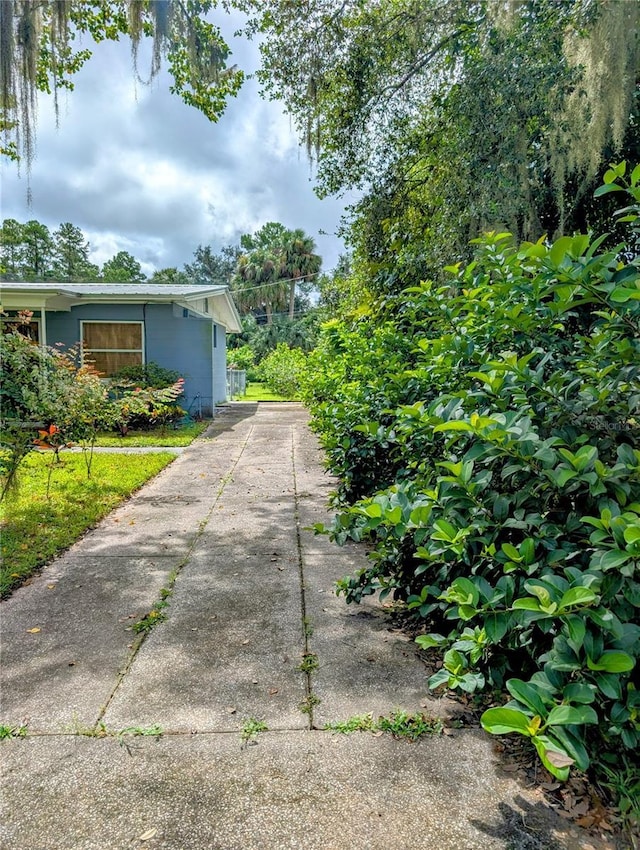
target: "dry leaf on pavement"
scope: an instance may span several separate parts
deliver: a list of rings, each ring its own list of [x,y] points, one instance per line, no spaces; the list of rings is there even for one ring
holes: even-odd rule
[[[154,837],[157,832],[157,828],[153,828],[146,831],[138,837],[138,841],[146,841]]]

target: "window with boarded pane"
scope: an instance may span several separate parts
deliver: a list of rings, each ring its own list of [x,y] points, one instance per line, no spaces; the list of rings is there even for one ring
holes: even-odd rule
[[[87,363],[91,363],[98,372],[105,377],[110,377],[124,366],[139,365],[143,363],[143,322],[94,322],[82,321],[82,339],[83,361]]]

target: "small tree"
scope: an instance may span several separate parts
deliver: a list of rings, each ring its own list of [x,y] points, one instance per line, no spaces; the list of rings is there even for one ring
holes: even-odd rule
[[[0,501],[16,481],[17,472],[24,457],[35,447],[52,449],[56,461],[62,448],[73,442],[80,443],[85,451],[88,478],[90,477],[94,446],[97,434],[113,417],[105,385],[90,367],[80,365],[77,349],[64,350],[39,346],[19,331],[20,323],[27,324],[31,314],[21,314],[15,327],[3,336],[2,357],[0,364],[0,395],[2,415],[0,419],[0,447],[2,451],[2,465],[0,470],[4,480]]]

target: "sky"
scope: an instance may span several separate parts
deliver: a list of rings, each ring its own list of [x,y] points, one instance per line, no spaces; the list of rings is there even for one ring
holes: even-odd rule
[[[313,192],[313,169],[280,103],[262,100],[256,80],[248,80],[216,125],[169,91],[170,77],[163,71],[148,87],[134,79],[129,41],[96,45],[88,37],[81,43],[95,53],[75,78],[75,91],[60,94],[58,128],[51,96],[39,97],[36,156],[29,178],[12,163],[3,161],[0,173],[1,217],[26,221],[34,218],[53,230],[67,221],[81,228],[91,244],[90,260],[101,265],[121,249],[136,256],[148,276],[156,269],[190,263],[197,245],[211,245],[215,252],[225,245],[238,243],[241,233],[252,233],[268,221],[279,221],[289,228],[301,228],[315,239],[325,272],[333,268],[344,246],[336,233],[347,201],[334,198],[319,200]],[[258,45],[232,35],[240,21],[227,18],[220,10],[217,21],[233,51],[230,61],[250,73],[259,65]],[[139,72],[143,80],[148,53],[140,49]],[[32,202],[27,201],[30,182]]]

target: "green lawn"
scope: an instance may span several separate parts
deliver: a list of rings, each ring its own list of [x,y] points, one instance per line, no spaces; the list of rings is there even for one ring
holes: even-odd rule
[[[62,462],[54,467],[51,478],[50,497],[46,497],[47,478],[52,456],[34,452],[25,459],[18,472],[18,488],[10,493],[0,505],[0,519],[2,564],[0,568],[0,598],[6,596],[55,555],[72,544],[83,532],[94,525],[125,498],[174,459],[176,455],[169,453],[124,455],[100,454],[94,455],[91,480],[87,480],[84,457],[79,454],[63,453]]]
[[[170,426],[160,427],[143,431],[131,431],[124,437],[111,433],[103,432],[99,436],[95,446],[102,447],[146,447],[150,446],[163,447],[174,447],[187,446],[209,426],[210,420],[196,422],[192,422],[174,429]]]
[[[248,385],[246,395],[237,400],[244,401],[296,401],[299,399],[291,398],[287,398],[279,395],[270,390],[266,384],[251,381]]]

